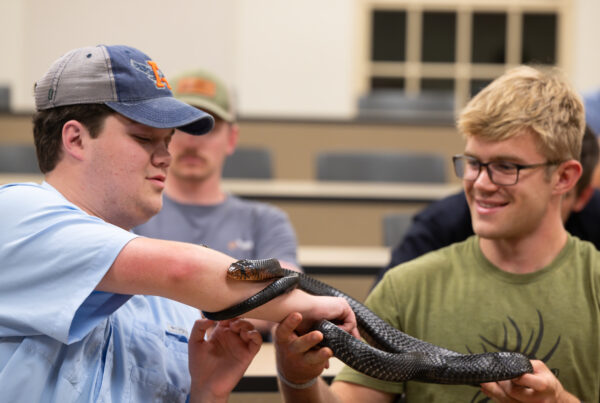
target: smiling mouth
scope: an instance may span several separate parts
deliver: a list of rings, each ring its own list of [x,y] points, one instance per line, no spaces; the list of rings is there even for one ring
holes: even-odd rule
[[[491,202],[483,200],[476,200],[476,204],[479,208],[488,210],[493,209],[500,208],[505,206],[509,204],[506,202]]]

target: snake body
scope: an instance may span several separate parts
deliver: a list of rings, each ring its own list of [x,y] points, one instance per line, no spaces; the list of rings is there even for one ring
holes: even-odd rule
[[[350,367],[371,377],[386,381],[401,382],[410,380],[433,383],[448,384],[476,384],[515,378],[525,373],[534,372],[529,359],[522,354],[514,352],[497,352],[477,354],[462,354],[421,340],[406,334],[390,325],[361,303],[339,290],[302,273],[281,268],[278,261],[274,259],[263,260],[241,260],[234,263],[228,270],[228,277],[240,280],[265,281],[274,278],[278,279],[253,296],[239,304],[218,312],[203,312],[206,318],[216,320],[224,320],[239,316],[276,297],[296,287],[314,295],[342,297],[347,301],[355,314],[359,331],[367,343],[355,338],[329,321],[320,321],[315,328],[324,334],[322,345],[331,348],[335,356]]]

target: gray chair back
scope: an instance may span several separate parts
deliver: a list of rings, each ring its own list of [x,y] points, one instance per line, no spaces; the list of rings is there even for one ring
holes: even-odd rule
[[[28,173],[37,174],[41,173],[38,166],[34,144],[0,144],[0,172],[5,173]]]
[[[317,155],[317,180],[344,181],[368,181],[442,183],[446,182],[447,178],[445,156],[433,153],[403,153],[382,151],[362,152],[323,152]]]
[[[273,176],[272,161],[269,149],[248,147],[238,147],[234,153],[226,159],[223,171],[223,177],[228,178],[263,179],[271,179]]]
[[[391,214],[386,214],[383,218],[382,227],[383,225],[383,238],[384,246],[390,247],[392,248],[398,245],[402,240],[412,221],[412,214],[408,213],[395,213]]]

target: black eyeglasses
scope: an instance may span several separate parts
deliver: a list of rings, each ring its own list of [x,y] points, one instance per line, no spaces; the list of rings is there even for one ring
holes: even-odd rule
[[[518,182],[520,169],[530,169],[545,166],[549,166],[558,164],[558,162],[549,162],[525,165],[501,161],[495,161],[484,163],[473,157],[462,155],[454,155],[453,160],[454,168],[456,175],[460,178],[470,181],[475,181],[479,176],[482,167],[485,167],[489,178],[491,182],[497,185],[504,186],[514,185]]]

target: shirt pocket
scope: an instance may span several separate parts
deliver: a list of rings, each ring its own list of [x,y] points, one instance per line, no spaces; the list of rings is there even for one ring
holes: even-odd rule
[[[189,392],[190,380],[188,365],[187,338],[175,335],[152,323],[142,322],[135,322],[133,328],[129,349],[132,357],[131,374],[131,402],[185,402]]]

